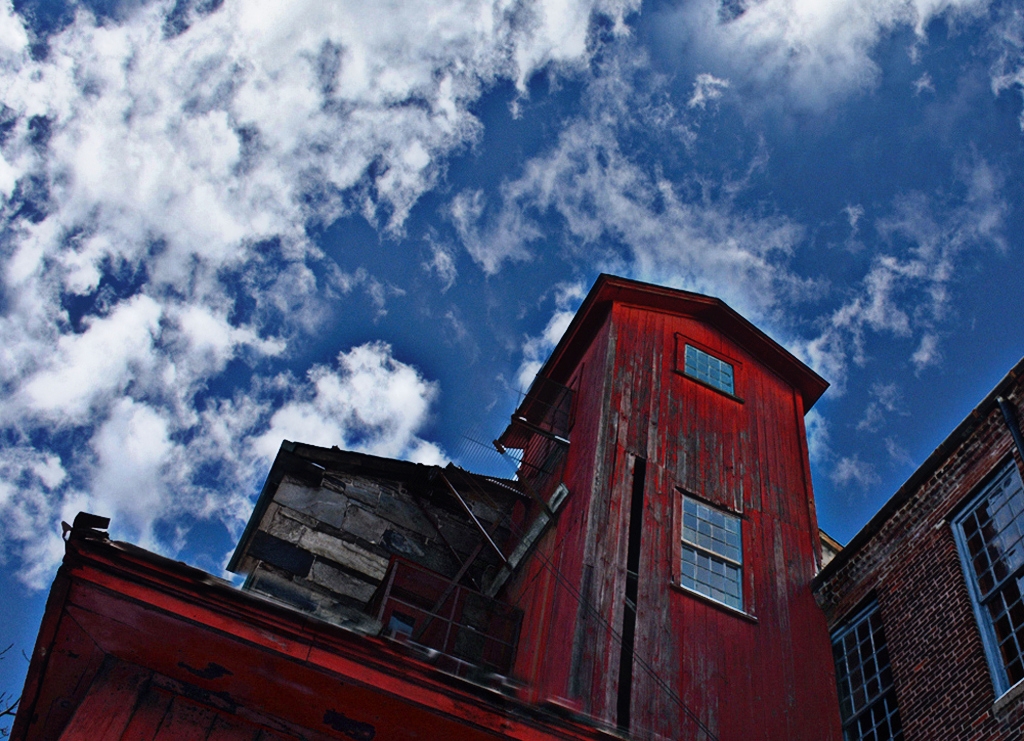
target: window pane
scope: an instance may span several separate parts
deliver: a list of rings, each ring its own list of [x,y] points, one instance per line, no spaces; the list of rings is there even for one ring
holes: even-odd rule
[[[849,741],[894,741],[903,739],[886,643],[878,606],[874,604],[833,635],[833,651],[845,738]]]
[[[1009,577],[1024,565],[1024,544],[1020,535],[1024,525],[1020,503],[1022,496],[1019,477],[1016,473],[1015,467],[1011,467],[988,487],[979,501],[961,522],[961,528],[969,552],[972,558],[972,566],[984,600]]]
[[[741,521],[738,516],[709,506],[692,498],[683,496],[683,508],[681,585],[736,609],[743,610],[742,589],[742,550]]]
[[[740,521],[738,516],[716,509],[688,497],[684,497],[683,512],[683,528],[682,537],[685,542],[737,563],[742,564],[742,553]]]
[[[956,521],[956,534],[966,561],[966,571],[972,584],[972,598],[979,604],[981,619],[986,624],[981,626],[996,684],[1003,691],[1024,678],[1024,541],[1024,488],[1015,464],[1011,461]]]
[[[684,544],[682,548],[681,585],[736,609],[743,610],[741,568],[701,552]]]
[[[734,394],[734,378],[732,365],[724,361],[714,357],[690,345],[685,345],[684,373],[730,394]]]

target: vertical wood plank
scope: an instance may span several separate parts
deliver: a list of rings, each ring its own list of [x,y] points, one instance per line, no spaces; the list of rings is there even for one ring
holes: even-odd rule
[[[121,741],[152,741],[156,736],[171,705],[172,695],[168,693],[150,685],[149,689],[143,693],[128,725],[121,737]]]
[[[67,741],[112,741],[120,739],[131,718],[139,696],[150,676],[149,672],[134,665],[108,658],[94,680],[60,738]]]
[[[153,741],[205,741],[212,727],[217,715],[216,711],[188,700],[180,696],[175,696],[163,722],[160,726]]]

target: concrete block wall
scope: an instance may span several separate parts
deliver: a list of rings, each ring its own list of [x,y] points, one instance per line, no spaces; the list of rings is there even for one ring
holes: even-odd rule
[[[1011,401],[1020,419],[1024,414],[1024,377],[1013,371],[949,439],[898,494],[882,513],[870,538],[858,544],[856,537],[832,569],[826,568],[815,582],[815,597],[826,613],[831,630],[839,627],[870,599],[877,600],[889,649],[905,741],[981,741],[1007,741],[1024,738],[1024,699],[997,698],[953,535],[951,520],[979,491],[990,476],[1012,459],[1024,470],[1004,420],[993,398],[997,392]]]

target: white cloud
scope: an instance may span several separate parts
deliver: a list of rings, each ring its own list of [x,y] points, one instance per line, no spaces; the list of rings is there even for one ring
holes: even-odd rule
[[[151,528],[167,511],[175,507],[174,498],[167,489],[167,468],[175,464],[177,448],[170,439],[171,422],[158,409],[123,397],[112,406],[110,417],[96,430],[91,442],[94,454],[94,464],[89,487],[93,509],[111,518],[120,532],[130,532],[145,545],[152,546],[155,542]]]
[[[809,458],[812,463],[823,464],[830,460],[832,456],[830,445],[830,437],[828,421],[817,408],[813,408],[805,414],[804,420],[807,438]]]
[[[991,28],[992,45],[995,49],[996,57],[991,70],[991,83],[993,95],[997,95],[1006,90],[1015,90],[1024,95],[1024,10],[1013,4],[1007,4],[1001,11],[1001,17]],[[1024,110],[1019,116],[1020,128],[1024,132]]]
[[[932,79],[928,72],[924,72],[919,78],[912,83],[914,89],[915,95],[920,95],[925,92],[935,93],[935,88]]]
[[[98,397],[120,394],[135,374],[154,364],[153,349],[154,339],[159,333],[161,306],[147,296],[137,296],[117,306],[108,317],[87,320],[87,329],[80,334],[64,334],[59,337],[55,354],[46,366],[29,376],[22,387],[27,405],[32,411],[56,418],[66,423],[78,423],[84,421]]]
[[[555,285],[555,310],[545,327],[539,335],[528,337],[524,340],[522,347],[523,360],[516,374],[516,382],[520,391],[524,392],[528,390],[543,364],[566,331],[586,293],[585,285],[577,282]]]
[[[442,293],[445,293],[455,285],[458,275],[455,259],[451,249],[446,246],[432,243],[430,246],[431,256],[429,260],[423,263],[423,268],[429,273],[434,273],[442,284]]]
[[[846,216],[851,230],[851,238],[857,235],[859,227],[859,223],[865,214],[865,210],[863,206],[859,204],[850,204],[844,207],[843,212]]]
[[[9,555],[16,554],[21,555],[23,564],[20,575],[23,581],[33,586],[42,587],[52,576],[52,567],[62,555],[59,520],[53,517],[53,503],[57,497],[56,493],[68,479],[68,472],[59,456],[40,451],[26,443],[0,447],[0,511],[4,515],[3,530],[6,546],[0,553],[0,564],[4,563]]]
[[[926,367],[938,365],[941,359],[941,353],[938,346],[938,337],[933,333],[928,332],[923,335],[919,345],[911,357],[911,359],[918,373]]]
[[[590,31],[594,13],[607,15],[618,35],[638,0],[528,0],[510,5],[475,1],[402,3],[226,1],[212,11],[188,10],[177,25],[167,23],[172,0],[127,5],[118,17],[99,20],[79,5],[70,24],[46,39],[48,54],[33,57],[23,21],[7,0],[0,1],[0,96],[15,124],[0,145],[0,186],[6,222],[0,268],[5,308],[0,320],[0,428],[27,462],[0,461],[23,486],[0,485],[0,511],[6,551],[19,558],[22,578],[39,585],[61,549],[50,537],[19,538],[11,533],[56,533],[56,521],[76,507],[104,509],[142,537],[160,540],[156,524],[171,511],[192,517],[217,516],[234,528],[244,511],[260,453],[278,433],[422,460],[440,460],[441,451],[418,436],[437,389],[382,345],[366,345],[339,356],[340,368],[311,370],[310,387],[283,388],[260,378],[270,359],[287,357],[289,342],[317,328],[328,314],[324,303],[361,289],[381,316],[401,289],[360,270],[345,274],[307,238],[306,226],[325,226],[343,214],[361,214],[384,231],[399,236],[412,207],[442,177],[447,157],[479,140],[482,125],[470,109],[488,87],[509,80],[525,95],[527,80],[539,70],[577,72],[591,59]],[[249,387],[196,408],[197,395],[241,356],[255,372]],[[454,261],[437,252],[433,268],[448,287],[456,280]],[[89,442],[68,452],[59,434]],[[274,418],[273,401],[286,401]]]
[[[714,74],[727,77],[738,87],[755,89],[749,100],[763,102],[781,94],[803,106],[822,109],[832,98],[874,86],[880,71],[871,56],[877,42],[900,27],[912,27],[922,40],[929,21],[946,13],[957,15],[983,12],[989,0],[835,0],[827,3],[810,0],[753,0],[741,3],[740,13],[724,18],[719,0],[704,0],[682,4],[663,25],[676,39],[681,39]]]
[[[436,384],[426,381],[414,367],[393,359],[390,345],[378,342],[362,345],[338,356],[336,371],[324,366],[315,366],[309,373],[309,387],[274,412],[269,422],[269,429],[254,441],[255,451],[265,459],[271,459],[284,438],[313,444],[361,450],[375,455],[404,458],[423,463],[439,464],[444,462],[444,454],[437,446],[418,437],[417,432],[428,422],[430,406],[439,391]]]
[[[526,261],[532,256],[525,245],[543,237],[543,232],[522,210],[502,208],[494,218],[484,220],[485,198],[482,190],[460,192],[453,198],[449,207],[450,218],[465,248],[482,269],[489,275],[496,274],[504,261]]]
[[[622,133],[651,132],[683,146],[692,134],[683,115],[668,110],[651,111],[651,100],[638,96],[635,100],[616,75],[629,75],[632,70],[613,67],[605,77],[593,82],[583,114],[568,122],[551,148],[527,162],[520,177],[502,185],[502,202],[488,211],[480,195],[460,194],[452,207],[459,215],[458,230],[468,252],[488,274],[497,272],[506,261],[530,259],[532,243],[540,237],[539,218],[557,218],[569,242],[565,249],[591,269],[630,273],[634,277],[719,296],[754,320],[764,317],[779,305],[779,300],[811,295],[817,290],[815,283],[801,278],[788,268],[788,261],[805,230],[784,217],[748,215],[733,206],[732,198],[744,189],[743,183],[723,183],[723,197],[692,196],[686,187],[666,179],[655,165],[643,164],[620,144]],[[763,162],[763,153],[757,152],[754,168]]]
[[[902,392],[898,385],[894,383],[885,384],[876,382],[871,387],[870,392],[872,399],[867,406],[863,416],[856,426],[857,431],[875,432],[883,425],[887,414],[895,413],[902,413],[903,405],[903,397]]]
[[[981,158],[975,157],[960,168],[956,192],[937,197],[914,193],[898,197],[891,215],[877,222],[876,230],[891,243],[888,249],[877,253],[859,288],[825,320],[821,335],[809,341],[792,343],[794,350],[831,381],[840,394],[845,387],[850,361],[862,367],[869,361],[869,332],[906,340],[919,339],[909,359],[917,372],[937,363],[941,354],[936,328],[951,310],[957,268],[971,251],[982,249],[1006,250],[1002,232],[1008,208],[1000,193],[1002,179],[998,171]]]
[[[693,93],[687,104],[689,108],[705,109],[709,101],[715,101],[721,98],[724,93],[723,91],[729,87],[729,80],[720,79],[708,73],[701,73],[696,76]]]
[[[839,487],[855,487],[865,490],[879,483],[880,479],[873,466],[855,456],[849,457],[843,457],[839,459],[833,468],[830,477],[833,483]]]
[[[177,318],[183,336],[189,344],[188,352],[197,363],[196,356],[205,356],[208,360],[209,374],[220,372],[241,346],[255,346],[263,355],[274,356],[284,351],[286,345],[282,340],[261,338],[252,328],[232,325],[225,316],[216,314],[207,307],[196,305],[188,305],[181,310]]]
[[[844,392],[850,364],[865,365],[869,360],[871,335],[884,335],[918,345],[907,358],[919,371],[934,361],[939,351],[936,328],[949,311],[956,269],[969,251],[1003,247],[1002,227],[1008,207],[1000,195],[1001,175],[977,155],[965,157],[952,187],[942,195],[911,193],[898,197],[889,215],[873,223],[879,247],[860,283],[844,294],[831,292],[827,283],[803,276],[792,262],[798,248],[804,246],[806,229],[786,217],[754,214],[733,205],[750,173],[738,182],[710,183],[695,194],[691,183],[676,183],[626,150],[620,141],[639,131],[664,139],[690,130],[682,113],[661,111],[655,125],[643,113],[659,92],[655,83],[646,98],[620,81],[631,73],[627,63],[612,61],[605,75],[591,82],[582,114],[567,123],[550,149],[527,161],[519,177],[503,184],[500,204],[485,204],[481,193],[461,193],[455,200],[459,232],[470,255],[490,274],[510,260],[530,259],[537,229],[506,229],[507,224],[536,225],[542,219],[557,219],[569,256],[587,266],[721,297],[756,324],[777,329],[787,346],[833,383],[833,394]],[[817,337],[794,333],[787,320],[798,304],[832,297],[834,309],[824,309]],[[527,343],[517,381],[523,383],[537,370],[544,355]],[[853,203],[843,210],[854,236],[863,230],[865,207]],[[760,150],[754,159],[761,164],[768,155]],[[496,240],[480,239],[479,234],[498,234]]]
[[[888,437],[884,440],[887,453],[893,465],[913,468],[915,465],[913,460],[908,451],[897,442],[895,438]]]

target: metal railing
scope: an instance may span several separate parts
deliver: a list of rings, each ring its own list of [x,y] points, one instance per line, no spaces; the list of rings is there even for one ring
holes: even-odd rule
[[[480,670],[502,675],[508,675],[514,660],[522,614],[520,610],[454,583],[443,575],[400,557],[393,556],[384,578],[365,609],[382,624],[382,635],[439,653],[433,658],[447,671],[464,677]]]

